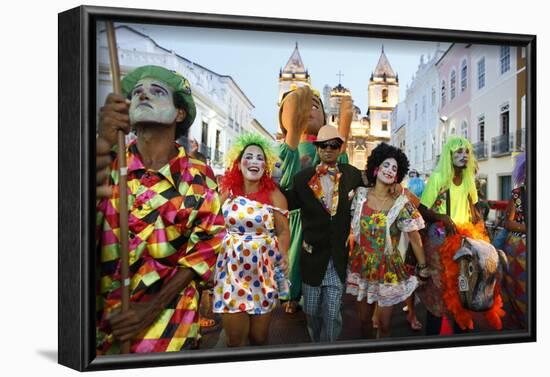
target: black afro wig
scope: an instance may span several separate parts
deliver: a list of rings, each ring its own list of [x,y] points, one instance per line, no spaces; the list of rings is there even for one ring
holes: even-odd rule
[[[367,161],[366,174],[367,182],[368,186],[374,186],[376,182],[376,177],[374,173],[375,169],[381,165],[383,161],[389,158],[394,158],[396,161],[398,166],[397,175],[397,183],[401,182],[407,173],[409,168],[409,162],[407,157],[404,152],[400,149],[385,143],[380,143],[377,147],[373,149]]]

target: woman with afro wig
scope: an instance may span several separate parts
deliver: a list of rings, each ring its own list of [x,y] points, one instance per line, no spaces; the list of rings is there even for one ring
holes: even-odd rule
[[[267,340],[272,311],[277,304],[279,295],[278,284],[279,277],[287,272],[287,252],[290,240],[288,221],[287,201],[271,177],[277,158],[276,154],[268,140],[256,134],[244,134],[234,142],[226,158],[226,172],[221,181],[221,193],[222,209],[227,232],[216,264],[213,311],[221,314],[223,325],[227,338],[227,347],[246,346],[248,342],[253,345],[264,345]],[[278,268],[282,273],[275,273]]]
[[[372,318],[375,304],[377,304],[378,331],[377,338],[390,336],[390,325],[393,306],[406,300],[416,289],[420,281],[429,278],[429,272],[425,260],[421,238],[418,231],[424,227],[424,222],[420,214],[404,192],[396,196],[392,194],[393,187],[402,181],[408,170],[409,163],[405,154],[399,149],[382,142],[372,152],[368,159],[366,171],[367,188],[357,188],[352,205],[352,234],[355,245],[349,261],[346,292],[357,297],[357,304],[363,336],[370,337],[372,333]],[[416,276],[407,270],[404,263],[405,255],[409,241],[418,262]]]

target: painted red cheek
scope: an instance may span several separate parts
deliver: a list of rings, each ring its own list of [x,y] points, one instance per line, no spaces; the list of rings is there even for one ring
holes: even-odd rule
[[[260,168],[263,168],[261,169],[265,168],[265,162],[260,162]]]
[[[249,165],[249,164],[248,160],[244,160],[243,159],[242,164],[244,167],[248,167]]]

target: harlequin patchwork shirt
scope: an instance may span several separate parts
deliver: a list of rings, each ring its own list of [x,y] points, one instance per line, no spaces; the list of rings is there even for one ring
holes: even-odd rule
[[[147,170],[140,158],[136,143],[131,143],[127,150],[129,228],[130,302],[147,302],[172,279],[180,268],[192,268],[197,276],[161,313],[151,326],[132,340],[131,353],[177,351],[195,346],[198,335],[198,299],[197,284],[210,278],[224,234],[224,221],[220,211],[220,203],[212,170],[204,163],[187,157],[183,148],[176,144],[179,154],[158,171]],[[97,211],[98,271],[99,277],[97,300],[97,354],[108,354],[119,353],[119,342],[113,339],[107,319],[112,312],[120,306],[120,279],[118,191],[119,173],[115,170],[116,159],[112,167],[111,181],[114,191],[112,197],[99,201]]]

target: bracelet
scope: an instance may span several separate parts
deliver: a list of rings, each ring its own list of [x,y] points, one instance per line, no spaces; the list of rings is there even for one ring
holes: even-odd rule
[[[417,264],[415,268],[415,274],[419,280],[424,281],[425,281],[429,279],[430,275],[429,271],[426,273],[422,274],[422,271],[426,271],[428,268],[429,267],[425,264]]]

